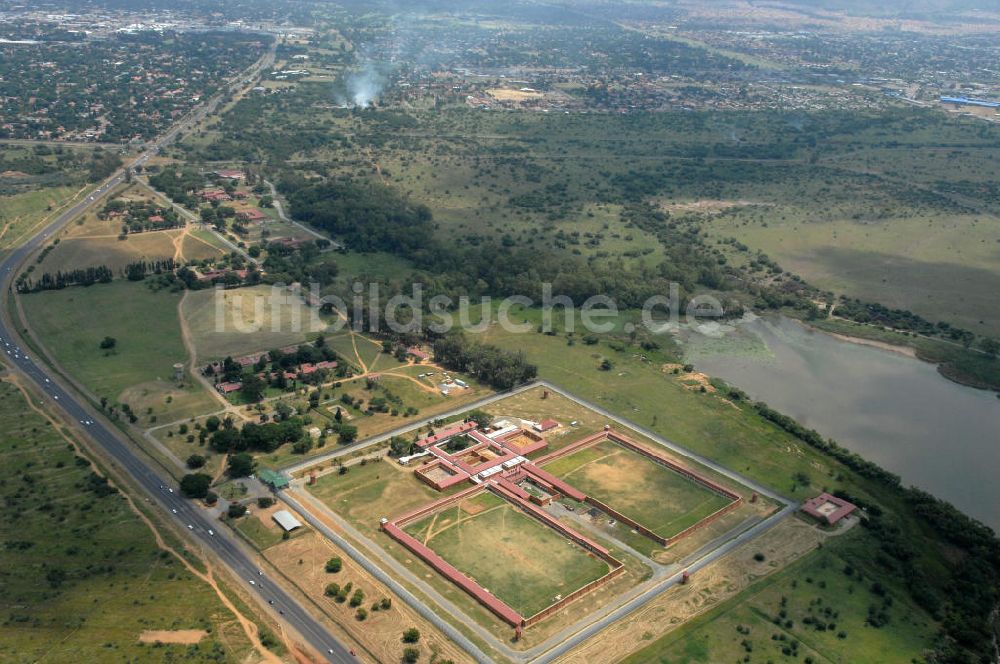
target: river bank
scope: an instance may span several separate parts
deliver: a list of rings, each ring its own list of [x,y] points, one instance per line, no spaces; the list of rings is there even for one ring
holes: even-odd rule
[[[844,341],[873,347],[905,355],[934,365],[941,376],[964,386],[1000,393],[1000,358],[992,358],[982,351],[945,340],[912,335],[875,326],[862,324],[847,320],[834,318],[805,321],[799,321],[809,327]]]
[[[724,380],[791,417],[900,476],[906,484],[913,484],[949,501],[967,513],[1000,530],[1000,489],[993,480],[994,469],[1000,467],[1000,446],[995,444],[996,431],[1000,431],[1000,403],[991,392],[973,389],[943,378],[935,364],[914,360],[919,351],[907,353],[882,340],[863,339],[864,344],[834,336],[785,316],[746,319],[726,328],[725,334],[710,337],[692,332],[683,339],[685,359],[701,371]]]

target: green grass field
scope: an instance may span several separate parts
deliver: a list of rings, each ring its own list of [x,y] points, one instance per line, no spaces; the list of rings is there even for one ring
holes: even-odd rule
[[[557,596],[564,596],[607,573],[609,569],[607,564],[506,502],[492,495],[480,495],[407,526],[406,531],[423,542],[449,562],[524,616],[531,616],[556,601]]]
[[[0,519],[0,615],[0,660],[7,662],[44,662],[62,663],[122,661],[242,662],[250,647],[233,617],[220,603],[213,590],[186,571],[176,559],[158,548],[150,531],[129,508],[120,494],[101,495],[90,480],[92,469],[43,418],[28,408],[20,392],[8,383],[0,384],[0,493],[7,506]],[[141,645],[138,640],[144,630],[202,629],[209,633],[198,645]]]
[[[391,461],[351,466],[346,474],[329,473],[319,478],[315,485],[308,486],[309,491],[333,510],[371,532],[376,532],[380,517],[399,514],[441,498],[440,494],[414,477],[411,469],[394,468]]]
[[[746,661],[757,662],[803,661],[810,656],[813,662],[895,664],[923,661],[922,653],[930,644],[935,626],[932,620],[904,595],[891,592],[885,597],[872,591],[878,579],[877,573],[858,566],[856,556],[845,557],[844,553],[858,548],[857,537],[847,536],[854,541],[837,541],[745,591],[732,600],[651,643],[625,660],[625,664],[686,664]],[[879,627],[867,624],[870,606],[886,616],[889,624]],[[794,643],[798,655],[794,657],[783,651]]]
[[[1000,238],[994,218],[977,214],[908,213],[877,219],[853,219],[853,212],[832,220],[816,220],[809,206],[775,209],[763,215],[737,212],[707,220],[711,232],[721,237],[733,237],[755,249],[762,250],[787,270],[800,275],[813,285],[840,294],[878,302],[893,308],[909,309],[931,320],[944,320],[980,334],[1000,335],[1000,320],[992,299],[1000,287]]]
[[[257,515],[249,515],[239,519],[234,527],[251,542],[256,549],[262,551],[284,541],[284,533],[279,528],[266,526]],[[289,534],[289,539],[311,532],[308,528],[300,528]]]
[[[321,332],[326,326],[312,316],[316,310],[308,307],[300,300],[284,290],[267,286],[256,286],[222,291],[211,289],[191,292],[183,305],[183,314],[188,322],[199,360],[221,359],[227,356],[237,356],[301,343]]]
[[[66,202],[77,192],[78,187],[61,186],[43,188],[33,191],[4,196],[0,196],[0,249],[8,249],[17,246],[30,236],[41,221]]]
[[[660,536],[668,538],[712,514],[731,502],[673,471],[609,441],[604,441],[556,460],[546,465],[546,470],[569,482],[578,489],[628,516]]]
[[[177,388],[173,380],[173,363],[187,361],[187,353],[182,340],[177,308],[181,295],[164,290],[152,292],[144,284],[124,281],[36,293],[20,296],[25,312],[32,329],[61,366],[99,397],[129,403],[144,425],[150,423],[146,410],[151,407],[159,422],[193,416],[212,408],[212,399],[200,386]],[[98,347],[106,335],[116,339],[115,347],[109,351]]]

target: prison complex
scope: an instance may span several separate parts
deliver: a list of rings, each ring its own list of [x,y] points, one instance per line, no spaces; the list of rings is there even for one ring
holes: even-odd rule
[[[465,489],[394,518],[380,520],[383,531],[475,599],[495,615],[515,628],[517,634],[585,594],[603,585],[624,571],[624,565],[605,548],[549,514],[543,507],[564,496],[575,501],[588,504],[664,546],[668,546],[737,508],[743,500],[739,494],[704,475],[666,456],[650,450],[607,426],[602,430],[531,461],[526,456],[546,449],[549,443],[538,433],[558,428],[558,423],[545,420],[545,426],[508,425],[482,432],[474,421],[454,425],[417,441],[419,453],[399,459],[404,465],[415,458],[431,457],[413,471],[420,480],[440,491],[465,483],[470,485]],[[426,516],[471,497],[483,491],[491,492],[607,563],[608,573],[559,599],[533,616],[523,616],[445,560],[422,542],[405,532],[404,527]],[[727,504],[714,513],[668,539],[541,468],[544,464],[604,441],[611,441],[673,471],[728,500]]]

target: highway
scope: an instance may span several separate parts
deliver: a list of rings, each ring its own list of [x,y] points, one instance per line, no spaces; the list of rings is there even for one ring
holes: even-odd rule
[[[171,518],[196,542],[216,556],[253,593],[259,594],[276,619],[287,624],[302,637],[313,650],[327,661],[341,663],[360,661],[347,647],[333,639],[321,624],[292,597],[264,574],[233,534],[209,517],[191,501],[182,497],[171,479],[134,447],[114,425],[95,414],[82,398],[62,386],[53,370],[27,353],[19,344],[8,320],[8,309],[4,301],[0,321],[0,347],[9,365],[32,380],[55,405],[73,419],[106,454],[115,470],[124,473],[149,496],[151,503],[163,509],[166,517]],[[0,283],[7,298],[12,297],[13,284],[22,263],[54,233],[101,199],[126,179],[127,170],[143,164],[185,130],[215,110],[221,98],[221,92],[148,146],[144,152],[56,218],[29,240],[6,256],[0,264]],[[242,76],[242,80],[252,80],[256,72],[273,63],[274,48]]]
[[[182,497],[168,475],[137,449],[117,427],[99,415],[78,395],[64,387],[52,369],[23,351],[11,326],[6,302],[0,309],[0,349],[6,356],[7,363],[36,383],[55,406],[62,409],[103,450],[115,470],[128,476],[168,518],[176,519],[178,528],[229,568],[278,620],[290,626],[322,659],[340,664],[360,661],[348,648],[331,637],[322,624],[278,584],[271,581],[261,570],[236,536],[191,501]],[[55,233],[126,180],[128,171],[144,164],[185,131],[215,111],[223,96],[219,93],[146,147],[145,151],[57,217],[43,229],[0,261],[0,282],[7,297],[12,297],[13,285],[23,262]],[[778,512],[690,564],[689,569],[693,573],[757,536],[795,510],[794,503],[655,434],[541,380],[516,391],[540,385],[578,401],[614,421],[634,429],[679,454],[688,457],[784,505]],[[550,662],[682,581],[680,573],[648,589],[548,648],[546,643],[520,654],[502,645],[499,649],[516,661]],[[394,590],[410,605],[481,662],[490,659],[462,634],[385,573],[348,542],[343,541],[288,496],[282,497],[308,521],[346,549],[349,555]],[[274,49],[240,77],[242,85],[253,81],[258,71],[273,64]],[[394,431],[379,437],[359,442],[350,451],[369,446],[398,432]],[[510,396],[497,394],[459,409],[464,410]],[[320,458],[312,458],[307,465],[317,464]],[[404,429],[420,425],[411,422]],[[302,469],[294,466],[284,472]]]

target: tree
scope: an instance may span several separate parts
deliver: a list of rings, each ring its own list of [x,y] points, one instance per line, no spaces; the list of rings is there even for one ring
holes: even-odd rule
[[[613,368],[613,364],[610,359],[606,358],[602,360],[599,368],[603,371],[609,371]]]
[[[337,573],[341,571],[342,567],[342,559],[339,557],[335,557],[328,560],[325,566],[326,573]]]
[[[244,516],[248,510],[246,506],[239,503],[231,503],[228,508],[228,512],[227,513],[229,517],[235,519]]]
[[[191,454],[186,461],[187,466],[191,469],[195,469],[200,468],[204,466],[207,460],[204,456],[197,454]]]
[[[339,442],[342,444],[348,444],[354,441],[357,436],[357,427],[353,425],[347,425],[341,424],[339,432]]]
[[[207,495],[212,482],[211,476],[202,473],[186,474],[180,481],[180,488],[183,495],[190,498],[205,498]]]
[[[105,350],[111,350],[116,347],[117,341],[115,338],[109,336],[105,336],[103,340],[99,344],[100,349]]]
[[[205,422],[205,428],[210,432],[214,432],[218,430],[221,425],[221,421],[218,416],[212,415],[207,418]]]
[[[403,661],[408,664],[412,664],[418,661],[420,652],[417,648],[408,647],[403,650]]]
[[[986,337],[982,340],[980,344],[983,351],[991,358],[996,358],[1000,350],[1000,342],[994,339]]]
[[[262,496],[257,499],[257,504],[259,508],[265,509],[273,506],[276,502],[274,498],[267,496]]]
[[[474,410],[468,414],[466,419],[469,421],[474,421],[481,428],[487,426],[492,420],[492,416],[480,410]]]
[[[274,407],[275,415],[275,420],[282,421],[289,419],[293,412],[292,406],[283,401],[279,401]]]
[[[255,374],[251,374],[243,377],[242,385],[240,390],[242,395],[250,402],[258,402],[263,398],[264,392],[267,386],[264,380]]]
[[[329,597],[333,597],[337,596],[340,592],[341,588],[338,583],[329,583],[325,589],[324,594]]]
[[[393,436],[390,440],[390,449],[389,454],[393,457],[399,457],[408,454],[412,448],[413,444],[408,440],[401,436]]]
[[[403,632],[402,639],[404,643],[413,644],[418,643],[421,635],[418,629],[414,627],[411,627]]]
[[[249,453],[244,452],[230,456],[228,460],[227,473],[230,477],[246,477],[253,473],[255,466],[255,462],[253,458]]]

